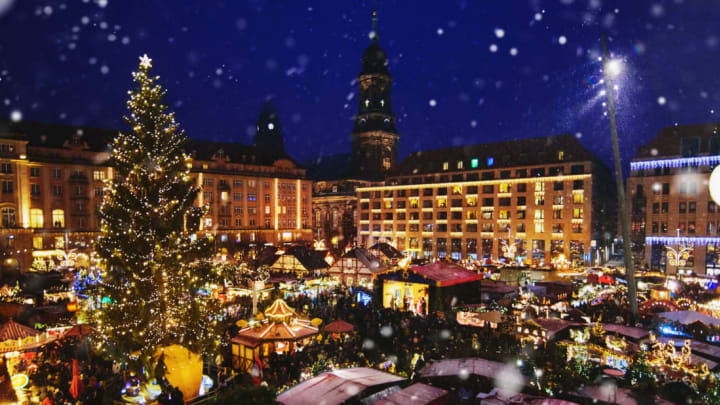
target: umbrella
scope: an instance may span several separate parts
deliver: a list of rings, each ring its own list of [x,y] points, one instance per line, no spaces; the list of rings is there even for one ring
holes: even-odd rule
[[[325,327],[325,331],[329,333],[348,333],[354,331],[354,326],[351,324],[342,320],[337,320],[330,323]]]
[[[77,359],[73,359],[73,375],[69,391],[75,400],[76,400],[83,391],[83,385],[82,381],[80,377],[78,361]]]
[[[78,324],[73,327],[67,332],[66,332],[64,336],[72,336],[81,337],[90,333],[93,330],[86,324]]]

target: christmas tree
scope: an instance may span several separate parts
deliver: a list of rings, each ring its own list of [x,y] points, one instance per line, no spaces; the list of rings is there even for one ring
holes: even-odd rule
[[[212,265],[210,240],[194,236],[206,209],[193,206],[198,190],[190,176],[191,158],[183,151],[187,139],[163,101],[165,91],[156,82],[158,77],[150,76],[151,58],[141,56],[139,70],[133,73],[135,87],[127,103],[129,115],[124,118],[131,128],[129,132],[119,134],[112,145],[113,178],[107,181],[105,197],[100,213],[102,234],[96,247],[100,265],[104,272],[94,297],[98,309],[95,313],[97,347],[114,359],[136,367],[143,366],[149,375],[156,362],[153,358],[160,347],[181,346],[194,353],[211,352],[218,344],[215,315],[219,313],[217,302],[207,298],[200,293],[207,285],[218,281],[219,270]]]

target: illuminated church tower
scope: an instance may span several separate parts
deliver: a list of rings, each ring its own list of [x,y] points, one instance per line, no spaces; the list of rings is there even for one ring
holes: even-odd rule
[[[391,91],[392,79],[388,69],[388,62],[386,54],[379,44],[376,13],[373,11],[371,38],[371,43],[362,55],[362,69],[358,77],[359,95],[359,109],[354,121],[354,127],[351,134],[352,144],[352,174],[354,178],[373,180],[383,180],[387,171],[397,163],[398,145],[399,137],[395,124],[395,118],[391,109]]]

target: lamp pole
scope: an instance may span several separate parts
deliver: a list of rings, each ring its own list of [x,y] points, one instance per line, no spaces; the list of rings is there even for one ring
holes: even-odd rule
[[[615,110],[613,94],[612,75],[608,68],[609,64],[607,47],[605,34],[601,38],[603,57],[603,72],[606,88],[606,94],[608,102],[608,113],[609,117],[613,149],[615,174],[617,190],[618,208],[618,213],[620,219],[624,250],[624,258],[628,287],[628,298],[633,319],[635,321],[639,320],[636,285],[630,235],[628,212],[626,208],[626,203],[624,181],[622,172],[615,115]]]

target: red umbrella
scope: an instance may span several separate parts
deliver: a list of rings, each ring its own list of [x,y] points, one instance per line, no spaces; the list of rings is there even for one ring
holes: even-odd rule
[[[77,359],[73,359],[73,377],[71,382],[69,391],[73,398],[77,399],[79,395],[83,392],[83,384],[80,375],[78,361]]]
[[[68,331],[66,332],[64,336],[74,336],[81,337],[90,333],[93,330],[86,324],[80,324],[76,325]]]
[[[342,320],[337,320],[330,323],[325,327],[325,331],[331,333],[348,333],[353,331],[355,326]]]

